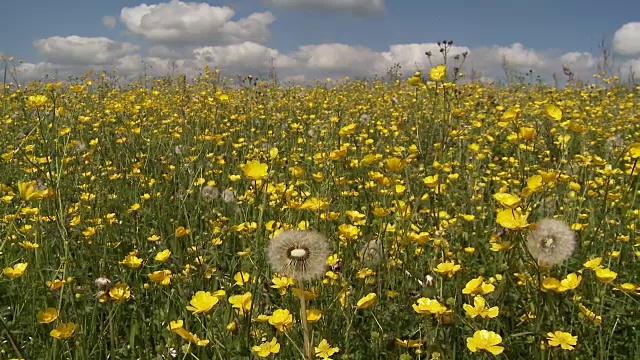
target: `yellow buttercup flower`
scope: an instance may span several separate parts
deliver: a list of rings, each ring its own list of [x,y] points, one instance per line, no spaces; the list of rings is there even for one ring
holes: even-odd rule
[[[29,264],[27,263],[18,263],[11,267],[7,267],[3,270],[3,274],[11,278],[15,279],[20,277],[23,276]]]
[[[236,311],[237,315],[243,315],[248,313],[251,311],[252,303],[252,292],[246,292],[245,294],[239,295],[234,295],[229,297],[228,301]]]
[[[280,332],[285,332],[290,329],[293,324],[293,315],[286,309],[276,309],[270,317],[268,322],[273,326]]]
[[[51,308],[46,308],[46,309],[39,312],[38,311],[37,317],[38,323],[45,324],[51,323],[57,319],[58,319],[58,312],[56,308],[53,308],[49,307]]]
[[[190,305],[185,308],[195,314],[206,313],[210,311],[219,301],[219,297],[214,296],[211,292],[199,291],[191,297]]]
[[[446,78],[446,74],[447,68],[445,65],[440,65],[435,67],[430,70],[429,75],[430,79],[434,81],[442,81]]]
[[[51,336],[57,339],[66,339],[72,337],[76,330],[77,326],[78,325],[72,322],[68,322],[70,323],[64,323],[59,325],[54,329],[50,331],[50,336]]]
[[[328,360],[333,355],[338,352],[339,352],[339,348],[337,347],[333,347],[328,343],[326,339],[322,339],[318,345],[318,346],[314,347],[314,351],[316,356],[323,359]]]
[[[356,305],[357,309],[363,309],[371,307],[376,301],[377,299],[377,294],[375,293],[370,293],[359,299]]]
[[[504,347],[498,345],[502,343],[502,337],[498,334],[492,331],[483,330],[479,330],[474,333],[473,337],[467,338],[467,346],[470,351],[475,352],[482,350],[484,350],[494,355],[499,355],[504,351]]]
[[[565,350],[573,350],[576,345],[577,345],[577,341],[578,337],[574,336],[567,332],[557,331],[547,333],[548,344],[555,347],[559,346]]]
[[[530,224],[528,224],[527,220],[529,213],[525,213],[523,214],[519,207],[515,209],[503,209],[497,213],[496,222],[500,225],[505,228],[514,230],[526,228]]]
[[[274,336],[271,341],[267,342],[266,341],[258,345],[252,347],[252,352],[257,356],[262,358],[267,357],[272,354],[278,353],[280,349],[280,345]]]
[[[24,182],[18,181],[18,187],[19,193],[22,199],[29,201],[40,200],[45,196],[45,191],[38,189],[37,181],[32,181]]]
[[[550,119],[558,121],[562,119],[563,115],[562,110],[555,105],[553,104],[548,104],[545,106],[545,110],[547,115]]]
[[[264,164],[259,161],[248,161],[242,168],[245,176],[252,180],[259,180],[263,178],[267,175],[268,169],[268,165]]]

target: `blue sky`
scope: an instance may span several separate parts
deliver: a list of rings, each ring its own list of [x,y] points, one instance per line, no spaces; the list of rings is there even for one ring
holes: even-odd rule
[[[470,50],[474,62],[490,76],[496,66],[485,59],[490,49],[507,49],[505,53],[528,58],[523,62],[516,59],[513,64],[555,71],[562,55],[571,52],[592,54],[593,59],[578,58],[579,69],[592,67],[598,53],[598,44],[602,37],[613,47],[615,34],[626,24],[639,24],[627,27],[616,48],[620,62],[625,66],[639,63],[640,52],[631,42],[640,39],[640,2],[617,0],[602,1],[496,0],[419,1],[401,0],[326,0],[321,7],[319,0],[223,0],[189,2],[184,8],[202,2],[216,8],[226,6],[233,9],[233,16],[227,21],[237,21],[257,13],[270,12],[274,19],[263,24],[267,37],[249,35],[234,42],[248,41],[260,45],[251,51],[282,55],[283,72],[295,76],[350,75],[346,66],[331,68],[331,61],[313,65],[313,58],[321,49],[299,50],[303,45],[341,44],[353,47],[354,51],[342,47],[341,58],[365,49],[372,51],[360,62],[354,58],[348,61],[359,76],[362,66],[373,66],[378,71],[390,62],[390,55],[381,56],[395,44],[428,44],[445,39],[453,39],[455,44]],[[96,66],[86,59],[76,61],[60,54],[44,51],[33,43],[38,40],[74,36],[84,39],[103,37],[118,43],[127,43],[139,46],[134,50],[127,50],[116,56],[104,56],[121,65],[124,56],[137,55],[136,60],[148,58],[149,47],[160,46],[178,52],[171,58],[183,60],[184,69],[193,69],[209,60],[215,66],[229,65],[229,61],[219,61],[221,51],[209,48],[208,56],[194,56],[194,49],[235,45],[233,40],[209,43],[201,38],[197,41],[150,39],[140,32],[131,31],[131,25],[120,18],[122,9],[139,7],[143,2],[128,0],[117,1],[77,0],[54,1],[46,0],[7,1],[0,13],[0,53],[34,64],[48,64],[50,69],[56,66],[67,69],[64,59],[82,69]],[[58,39],[56,51],[74,53],[68,46],[83,46],[76,41],[73,45]],[[259,66],[253,63],[244,70],[240,60],[233,67],[233,71],[258,70]],[[103,16],[113,16],[116,21],[114,28],[104,26]],[[144,2],[148,5],[157,4],[168,5],[171,0]],[[381,10],[362,15],[363,10],[377,7]],[[408,64],[417,59],[405,57],[400,60]],[[332,47],[323,47],[323,52],[333,52]],[[172,16],[170,10],[161,17]],[[163,56],[152,56],[157,62]],[[125,66],[135,72],[135,66]],[[107,67],[103,60],[98,66]],[[531,57],[540,56],[540,62]]]

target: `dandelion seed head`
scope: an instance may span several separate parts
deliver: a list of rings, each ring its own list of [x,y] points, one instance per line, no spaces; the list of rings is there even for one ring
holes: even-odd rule
[[[291,229],[283,231],[277,235],[271,240],[267,250],[267,254],[269,262],[274,271],[282,275],[301,281],[306,281],[324,275],[326,260],[330,254],[330,248],[325,236],[315,231]]]
[[[360,254],[361,260],[364,265],[368,267],[373,267],[378,266],[382,259],[383,251],[381,243],[376,239],[370,241],[361,249]]]
[[[203,201],[208,202],[210,202],[218,198],[219,194],[219,190],[215,187],[209,185],[205,185],[201,190],[201,194]]]
[[[230,203],[234,201],[236,196],[235,191],[234,191],[230,189],[226,189],[222,192],[221,196],[222,200],[226,203]]]
[[[559,264],[568,259],[572,254],[576,246],[576,234],[564,221],[549,218],[545,218],[537,223],[534,228],[527,237],[527,247],[532,256],[543,266],[551,266]]]

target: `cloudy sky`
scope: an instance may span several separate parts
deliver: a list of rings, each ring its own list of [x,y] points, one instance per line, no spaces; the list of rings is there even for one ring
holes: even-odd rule
[[[4,3],[0,15],[0,53],[24,61],[19,70],[21,79],[32,79],[55,74],[60,78],[80,74],[90,68],[98,70],[117,68],[122,76],[135,77],[143,74],[162,75],[177,71],[195,74],[206,65],[220,69],[225,75],[246,74],[265,76],[273,66],[281,79],[294,81],[320,79],[328,77],[384,75],[393,64],[400,63],[405,76],[430,66],[424,51],[438,55],[437,40],[455,40],[451,55],[468,52],[465,70],[487,78],[500,79],[505,61],[511,71],[524,72],[530,70],[548,80],[554,72],[562,76],[562,65],[568,66],[581,79],[590,80],[597,67],[600,54],[598,44],[604,38],[612,53],[616,70],[626,73],[630,67],[640,70],[640,1],[618,0],[467,0],[445,1],[409,0],[230,0],[184,2],[176,0],[142,2],[130,0],[21,0]],[[442,63],[442,58],[434,55],[433,63]]]

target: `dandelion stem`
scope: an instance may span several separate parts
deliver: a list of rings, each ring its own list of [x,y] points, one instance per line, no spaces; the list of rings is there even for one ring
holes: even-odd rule
[[[306,315],[306,305],[305,292],[304,288],[303,281],[299,282],[300,313],[301,321],[303,328],[303,339],[304,343],[303,345],[304,349],[305,359],[310,360],[312,359],[312,355],[310,343],[310,333],[309,326]]]

